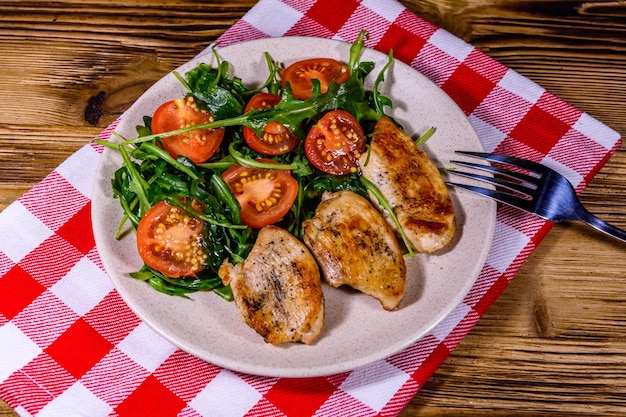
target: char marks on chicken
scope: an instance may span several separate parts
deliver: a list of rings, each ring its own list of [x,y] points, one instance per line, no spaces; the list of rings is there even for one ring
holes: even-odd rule
[[[267,226],[260,230],[254,246],[245,262],[233,266],[227,259],[220,268],[219,275],[225,285],[231,285],[236,306],[244,322],[262,336],[266,342],[276,345],[287,342],[313,343],[322,331],[324,320],[324,303],[319,268],[313,256],[304,244],[287,231],[275,226]]]
[[[365,198],[351,191],[340,191],[335,193],[325,192],[314,216],[303,223],[303,239],[317,260],[322,270],[325,281],[334,288],[345,284],[378,299],[385,310],[393,310],[399,305],[405,291],[406,267],[401,249],[393,231],[377,209]]]
[[[418,252],[431,253],[444,247],[451,241],[456,229],[454,210],[447,187],[435,165],[413,140],[390,119],[383,116],[375,126],[369,152],[364,153],[359,160],[363,176],[377,186],[392,208],[411,244]],[[395,229],[394,221],[385,213],[388,222]],[[369,197],[377,204],[374,196]]]

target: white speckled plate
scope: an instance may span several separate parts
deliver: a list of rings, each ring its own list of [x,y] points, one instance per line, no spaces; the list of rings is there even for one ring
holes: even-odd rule
[[[242,322],[233,303],[227,303],[213,293],[192,294],[190,299],[163,295],[142,282],[130,278],[128,274],[139,269],[142,263],[137,253],[134,235],[130,232],[120,242],[114,239],[115,231],[122,216],[118,201],[112,198],[110,180],[121,163],[121,156],[107,148],[101,160],[93,193],[93,227],[98,249],[105,267],[120,295],[142,320],[164,337],[187,352],[219,366],[251,374],[281,377],[309,377],[343,372],[380,360],[400,351],[428,333],[460,304],[475,281],[486,259],[494,231],[496,206],[492,201],[464,193],[452,193],[459,227],[456,237],[448,249],[432,255],[419,255],[408,261],[407,292],[397,311],[385,312],[377,300],[352,291],[324,286],[326,305],[325,328],[315,345],[290,344],[277,347],[264,343],[263,339]],[[448,166],[455,150],[482,150],[482,145],[464,114],[446,94],[421,74],[399,62],[395,62],[381,89],[382,93],[393,98],[395,105],[391,113],[411,135],[417,135],[434,125],[438,130],[424,148],[440,167]],[[274,59],[288,64],[300,59],[325,56],[348,61],[350,44],[317,38],[287,37],[245,42],[218,49],[220,57],[230,62],[234,73],[249,86],[259,85],[265,80],[267,72],[263,52],[268,51]],[[142,116],[151,114],[162,102],[184,95],[185,90],[171,73],[155,84],[125,113],[116,131],[128,139],[136,136],[135,126],[142,123]],[[387,55],[368,49],[363,52],[362,60],[376,62],[376,67],[369,77],[370,86],[387,60]],[[182,74],[201,62],[214,63],[213,54],[207,54],[176,69]]]

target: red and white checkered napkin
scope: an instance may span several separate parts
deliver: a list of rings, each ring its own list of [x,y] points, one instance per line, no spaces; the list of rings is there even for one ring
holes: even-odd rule
[[[265,378],[235,373],[194,358],[171,345],[143,324],[119,297],[103,269],[93,242],[90,219],[90,196],[95,171],[102,149],[89,143],[0,215],[0,396],[22,415],[53,416],[238,416],[251,415],[304,417],[314,415],[394,416],[399,413],[499,295],[551,226],[544,221],[511,209],[499,209],[494,244],[479,279],[459,307],[431,333],[405,351],[361,369],[329,377],[302,379]],[[262,0],[221,37],[221,45],[270,36],[307,35],[352,41],[363,27],[371,33],[367,45],[385,52],[393,47],[395,56],[429,77],[457,102],[468,116],[487,149],[534,159],[560,170],[580,192],[622,141],[617,133],[445,31],[417,17],[394,0],[298,0]],[[108,139],[110,128],[100,136]]]

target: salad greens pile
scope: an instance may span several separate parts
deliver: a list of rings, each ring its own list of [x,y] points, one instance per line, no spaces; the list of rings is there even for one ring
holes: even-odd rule
[[[338,176],[322,173],[313,168],[304,154],[303,143],[309,127],[328,111],[338,109],[346,110],[360,122],[366,132],[371,132],[374,124],[384,113],[384,108],[392,105],[391,100],[378,92],[378,88],[393,60],[391,52],[387,63],[376,78],[373,91],[365,91],[364,81],[374,68],[374,63],[360,61],[367,33],[363,30],[351,47],[347,63],[351,76],[343,83],[332,82],[326,92],[322,93],[318,81],[313,79],[313,92],[308,100],[295,99],[288,84],[282,89],[279,78],[281,64],[274,61],[266,51],[265,58],[269,74],[264,84],[254,89],[246,87],[241,79],[231,76],[229,63],[220,59],[216,50],[212,51],[218,64],[214,67],[202,63],[183,75],[175,74],[195,102],[214,116],[215,121],[169,132],[154,134],[151,129],[151,117],[145,115],[143,125],[137,126],[137,138],[127,139],[115,134],[120,142],[97,141],[103,145],[118,150],[122,155],[123,163],[112,179],[113,195],[120,203],[125,215],[115,238],[120,238],[128,222],[135,231],[141,218],[152,206],[163,200],[204,221],[203,247],[207,255],[203,271],[192,277],[170,278],[145,265],[131,276],[145,281],[158,291],[173,295],[183,295],[196,291],[211,290],[228,300],[233,299],[230,287],[224,286],[217,274],[219,267],[226,258],[236,263],[244,261],[255,242],[257,232],[244,225],[240,217],[240,206],[221,176],[222,172],[236,164],[253,167],[290,170],[299,185],[298,195],[289,213],[277,225],[286,229],[298,238],[302,238],[302,222],[313,215],[323,192],[348,189],[367,197],[368,190],[376,194],[375,186],[357,173],[345,176]],[[174,159],[159,143],[164,138],[198,129],[216,128],[226,127],[226,135],[216,154],[207,163],[195,164],[182,155]],[[301,139],[297,148],[285,155],[271,158],[277,163],[271,164],[254,161],[258,158],[268,158],[252,150],[243,139],[242,129],[245,125],[261,136],[264,126],[271,121],[279,121]],[[281,95],[281,102],[274,108],[244,112],[247,101],[261,90]],[[190,205],[191,198],[201,202],[205,209],[200,213]]]

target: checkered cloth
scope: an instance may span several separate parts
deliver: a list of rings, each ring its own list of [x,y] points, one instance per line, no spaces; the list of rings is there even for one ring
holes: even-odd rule
[[[222,369],[179,350],[152,331],[133,314],[114,289],[101,264],[91,231],[90,198],[94,174],[103,149],[88,143],[0,215],[0,395],[23,416],[222,416],[397,416],[504,289],[550,228],[550,223],[503,206],[498,210],[495,237],[489,257],[474,287],[454,312],[425,338],[392,357],[354,371],[326,377],[287,379],[250,376]],[[395,56],[430,78],[459,104],[477,131],[486,149],[521,156],[542,162],[565,174],[580,192],[622,141],[617,133],[449,33],[416,16],[394,0],[262,0],[220,38],[222,46],[256,38],[297,35],[342,39],[351,43],[362,28],[369,30],[368,46],[384,52],[393,47]],[[99,136],[108,139],[111,126]]]

